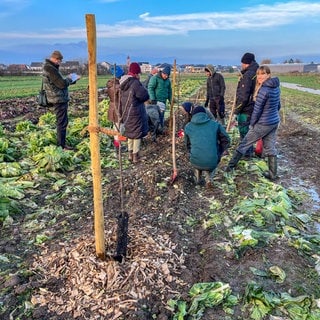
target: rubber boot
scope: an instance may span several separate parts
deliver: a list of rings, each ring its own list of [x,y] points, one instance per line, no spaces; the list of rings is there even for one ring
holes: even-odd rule
[[[128,160],[132,162],[133,160],[133,151],[131,150],[129,150],[128,156]]]
[[[213,185],[211,179],[211,172],[207,171],[204,171],[204,175],[206,183],[206,188],[209,189],[213,189]]]
[[[195,184],[200,184],[201,177],[202,173],[202,171],[198,169],[194,169],[194,180]]]
[[[140,155],[140,152],[136,152],[138,153],[133,153],[133,163],[138,163],[145,160],[147,158],[145,157]]]
[[[268,156],[268,165],[269,171],[264,173],[264,176],[272,181],[276,180],[277,178],[277,156]]]
[[[138,153],[133,153],[133,163],[138,163],[139,161],[139,157]]]
[[[236,150],[233,155],[233,156],[229,162],[227,167],[225,171],[228,172],[232,171],[235,168],[242,157],[242,154]]]

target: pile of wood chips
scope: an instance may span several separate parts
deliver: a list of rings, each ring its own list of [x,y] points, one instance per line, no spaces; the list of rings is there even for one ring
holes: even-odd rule
[[[42,280],[38,292],[33,294],[31,301],[34,305],[46,306],[50,311],[60,315],[68,313],[73,315],[73,318],[90,319],[118,319],[131,311],[136,310],[138,301],[155,292],[162,303],[166,304],[170,297],[176,297],[182,287],[186,285],[179,278],[180,271],[184,268],[184,254],[178,256],[174,251],[176,245],[172,243],[168,235],[153,232],[151,227],[140,227],[135,230],[131,230],[129,225],[129,241],[127,251],[127,256],[121,264],[112,259],[111,253],[105,261],[99,260],[95,254],[94,238],[90,236],[84,236],[71,243],[60,243],[56,251],[50,251],[45,246],[41,254],[36,256],[32,267],[34,272],[38,274]],[[107,231],[106,239],[109,239],[108,251],[112,251],[116,241],[116,229]]]

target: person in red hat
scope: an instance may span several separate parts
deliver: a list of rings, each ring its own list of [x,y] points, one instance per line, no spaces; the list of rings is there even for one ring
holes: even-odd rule
[[[150,98],[147,90],[140,81],[140,77],[141,69],[139,64],[135,62],[130,64],[128,74],[121,77],[120,82],[120,116],[121,130],[122,134],[128,138],[128,144],[129,160],[137,164],[141,159],[140,150],[142,138],[148,134],[148,119],[144,103]]]

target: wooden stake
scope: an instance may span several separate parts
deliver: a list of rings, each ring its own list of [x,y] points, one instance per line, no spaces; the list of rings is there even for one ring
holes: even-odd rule
[[[174,60],[173,68],[172,85],[172,97],[170,103],[170,120],[169,127],[171,133],[172,131],[173,123],[174,103],[175,97],[176,79],[176,60]]]
[[[173,95],[171,104],[172,118],[171,116],[172,122],[172,126],[171,130],[172,136],[172,156],[173,168],[173,172],[171,180],[171,184],[176,180],[177,176],[176,154],[176,122],[175,113],[173,109],[174,107],[174,95]],[[173,89],[173,93],[174,93],[176,80],[176,60],[174,60],[173,80],[173,84],[172,85]]]
[[[92,167],[93,185],[94,207],[94,223],[95,235],[96,255],[104,261],[106,257],[105,250],[104,227],[104,223],[103,202],[102,197],[101,174],[100,149],[99,131],[90,130],[90,146]],[[86,14],[87,39],[88,43],[88,57],[89,79],[89,126],[99,128],[98,115],[98,105],[97,82],[96,48],[96,31],[95,16],[92,14]]]

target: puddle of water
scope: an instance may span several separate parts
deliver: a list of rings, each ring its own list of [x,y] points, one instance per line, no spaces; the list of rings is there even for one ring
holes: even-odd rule
[[[311,188],[312,189],[308,189],[308,191],[307,191],[310,195],[312,199],[315,203],[313,206],[314,209],[316,210],[320,209],[320,199],[319,195],[316,191],[315,189]]]
[[[297,84],[284,82],[280,82],[281,86],[286,87],[284,88],[295,89],[300,91],[304,91],[309,93],[316,94],[320,95],[320,90],[316,89],[307,88]]]

